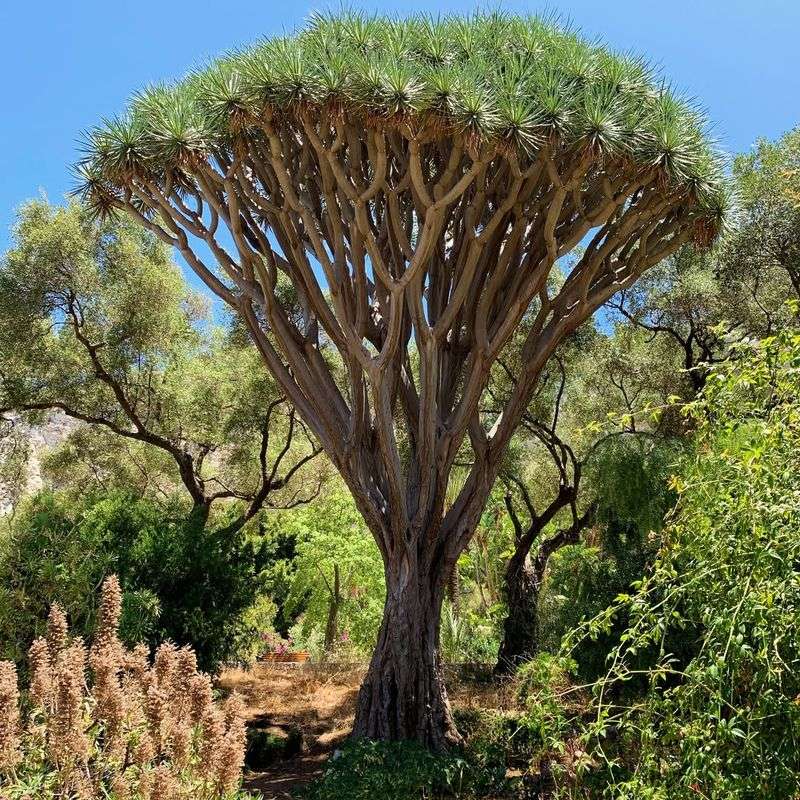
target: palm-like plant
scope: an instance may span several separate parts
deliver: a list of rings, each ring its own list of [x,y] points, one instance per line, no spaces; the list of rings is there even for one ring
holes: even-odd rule
[[[225,56],[176,84],[152,87],[135,98],[125,115],[89,133],[81,190],[98,214],[121,207],[180,252],[209,288],[241,314],[266,364],[343,476],[384,557],[387,586],[385,617],[371,668],[361,692],[355,732],[374,738],[416,738],[440,749],[457,740],[443,684],[439,650],[439,619],[447,578],[471,537],[506,450],[545,363],[557,344],[607,299],[689,239],[707,243],[717,233],[727,204],[717,159],[697,110],[660,84],[641,60],[615,54],[545,20],[494,13],[468,17],[390,19],[349,12],[315,16],[298,33]],[[480,403],[491,368],[524,318],[528,320],[517,384],[500,413],[480,414]],[[557,289],[548,279],[556,263],[581,242],[584,251]],[[300,311],[286,305],[286,279],[293,287]],[[329,350],[338,352],[345,369],[332,368]],[[454,466],[472,464],[454,483]]]

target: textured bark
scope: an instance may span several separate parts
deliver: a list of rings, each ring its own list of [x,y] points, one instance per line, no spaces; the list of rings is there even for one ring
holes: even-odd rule
[[[437,751],[443,751],[461,742],[450,711],[443,674],[439,643],[439,627],[444,588],[441,576],[433,577],[407,566],[387,579],[387,594],[382,625],[368,672],[360,691],[354,729],[354,737],[389,740],[414,739]]]
[[[535,656],[539,648],[539,613],[538,604],[545,565],[537,561],[531,564],[528,554],[517,552],[508,564],[505,576],[505,592],[508,612],[504,622],[503,636],[496,666],[495,673],[499,675],[511,674],[521,665]]]

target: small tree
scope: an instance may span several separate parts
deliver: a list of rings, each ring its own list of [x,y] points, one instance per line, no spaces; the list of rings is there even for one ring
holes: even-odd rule
[[[513,533],[510,554],[505,563],[503,585],[506,613],[496,672],[504,675],[532,658],[542,646],[540,603],[551,558],[563,548],[580,542],[590,530],[593,541],[614,539],[613,529],[633,523],[628,497],[638,509],[634,519],[645,532],[660,529],[661,517],[666,510],[654,485],[667,480],[661,473],[651,481],[650,474],[661,452],[672,452],[676,435],[684,428],[669,398],[682,387],[681,360],[663,346],[672,342],[645,342],[645,335],[638,327],[621,325],[609,336],[588,323],[561,345],[550,361],[521,420],[500,477],[505,488],[504,501]],[[501,358],[488,389],[489,401],[498,405],[514,387],[520,364]],[[616,490],[620,482],[630,487],[627,495]]]
[[[90,133],[81,191],[100,215],[122,208],[181,253],[209,289],[241,314],[265,363],[344,478],[383,556],[387,587],[384,621],[358,704],[355,734],[375,738],[416,738],[440,749],[458,740],[443,684],[438,642],[440,611],[448,578],[470,538],[541,371],[557,345],[607,299],[689,240],[712,241],[725,206],[717,164],[697,113],[656,82],[641,60],[612,54],[546,22],[497,14],[460,18],[396,20],[348,13],[315,17],[301,32],[225,57],[175,85],[151,87],[136,97],[127,113]],[[499,414],[481,415],[480,402],[493,364],[526,314],[530,319],[516,388]],[[559,286],[549,279],[556,263],[581,243],[584,251]],[[455,487],[450,486],[454,467],[464,449],[472,451],[470,474]],[[332,369],[327,350],[338,352],[345,370]]]
[[[791,283],[795,299],[800,299],[800,128],[796,128],[774,141],[760,139],[751,152],[739,155],[734,161],[733,172],[741,205],[741,222],[725,249],[723,261],[723,276],[729,278],[745,269],[751,282],[770,280],[780,280],[775,273],[783,273]]]
[[[723,241],[718,253],[702,252],[690,246],[684,247],[629,290],[622,292],[608,304],[619,320],[646,332],[649,341],[659,338],[680,357],[678,368],[684,370],[687,387],[680,394],[692,398],[703,388],[709,369],[735,352],[731,345],[748,337],[772,335],[792,316],[786,301],[794,292],[784,271],[773,266],[756,267],[740,248],[746,236],[739,229]]]
[[[96,224],[77,202],[61,208],[37,200],[22,206],[14,231],[14,244],[0,264],[0,360],[0,415],[22,415],[34,423],[45,414],[59,411],[79,423],[49,464],[54,477],[64,474],[85,493],[87,485],[137,487],[143,494],[170,495],[175,485],[184,491],[192,507],[192,518],[204,526],[214,502],[236,500],[243,506],[230,525],[240,527],[267,505],[290,505],[313,495],[311,488],[286,490],[295,474],[320,452],[272,380],[253,368],[258,365],[242,334],[210,326],[204,300],[190,291],[162,242],[130,221]]]

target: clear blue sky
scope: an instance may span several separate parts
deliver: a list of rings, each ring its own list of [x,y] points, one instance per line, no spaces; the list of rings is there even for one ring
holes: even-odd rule
[[[332,5],[296,0],[213,0],[0,0],[0,72],[3,78],[3,110],[0,114],[0,249],[5,249],[14,208],[22,201],[44,190],[52,201],[60,200],[71,186],[69,166],[76,158],[79,133],[103,117],[120,111],[128,95],[148,82],[181,75],[191,65],[233,46],[296,27],[310,11]],[[647,55],[679,87],[697,98],[708,110],[723,148],[730,152],[746,149],[760,136],[775,137],[800,122],[800,62],[798,36],[800,29],[800,0],[662,0],[568,0],[562,4],[506,2],[500,6],[510,11],[555,11],[572,20],[589,36],[598,36],[619,49],[631,49]],[[479,4],[465,0],[359,0],[345,5],[373,10],[446,12],[474,10]]]

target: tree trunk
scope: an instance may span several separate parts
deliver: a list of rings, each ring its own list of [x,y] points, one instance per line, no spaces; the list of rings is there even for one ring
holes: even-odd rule
[[[394,741],[414,739],[440,753],[462,742],[453,722],[444,681],[439,644],[440,619],[447,574],[427,575],[406,563],[387,567],[387,592],[383,620],[370,666],[360,691],[353,734],[357,738]]]
[[[336,643],[338,632],[338,617],[341,600],[340,575],[339,564],[334,564],[334,581],[329,605],[324,644],[324,649],[326,654],[330,653],[333,649]]]
[[[538,604],[544,569],[544,563],[539,570],[539,559],[532,565],[527,553],[516,552],[507,566],[505,578],[505,592],[508,611],[504,624],[504,632],[495,672],[499,676],[513,673],[519,665],[528,661],[537,653],[539,646],[539,623]]]

